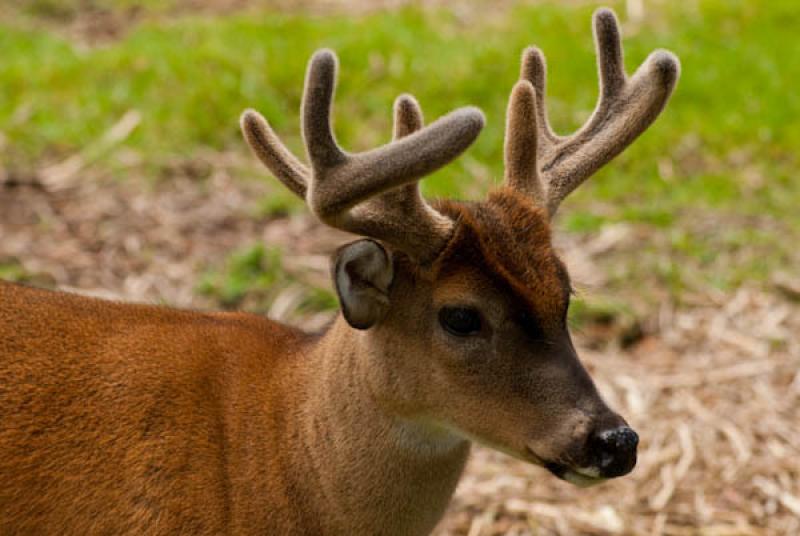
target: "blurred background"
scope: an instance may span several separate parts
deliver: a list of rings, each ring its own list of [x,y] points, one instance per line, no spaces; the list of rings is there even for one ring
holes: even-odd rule
[[[639,465],[630,477],[581,491],[535,468],[478,447],[438,535],[563,534],[741,535],[800,534],[800,178],[797,173],[800,142],[800,5],[794,0],[579,1],[299,0],[5,0],[0,3],[0,278],[106,297],[196,308],[245,309],[312,329],[325,325],[337,308],[328,277],[328,254],[349,237],[322,227],[250,154],[238,132],[238,116],[245,107],[258,108],[299,155],[299,103],[306,60],[317,47],[333,47],[341,57],[341,72],[334,113],[336,132],[345,148],[363,151],[390,139],[392,101],[401,91],[414,93],[430,120],[460,105],[475,104],[485,111],[489,123],[476,144],[460,160],[423,182],[426,195],[477,199],[501,179],[504,110],[524,46],[540,45],[549,60],[549,114],[558,133],[569,133],[587,120],[597,97],[597,81],[590,20],[594,8],[608,4],[620,16],[629,73],[655,48],[669,48],[682,59],[682,76],[667,110],[635,144],[590,180],[565,203],[556,222],[557,242],[579,288],[570,319],[585,362],[608,400],[642,435]]]

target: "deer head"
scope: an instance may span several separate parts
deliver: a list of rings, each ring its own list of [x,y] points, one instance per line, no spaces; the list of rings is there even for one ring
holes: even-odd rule
[[[240,121],[247,141],[261,161],[326,224],[366,237],[339,249],[333,263],[333,277],[345,317],[364,352],[361,363],[368,386],[386,411],[418,425],[470,438],[548,468],[554,475],[577,484],[588,484],[629,472],[635,464],[638,437],[622,418],[607,407],[578,358],[566,322],[571,290],[568,272],[552,248],[549,222],[563,199],[595,171],[618,154],[652,123],[668,100],[679,74],[678,60],[667,51],[655,51],[631,78],[624,73],[618,24],[612,11],[601,9],[593,15],[600,79],[600,99],[589,121],[572,136],[557,136],[549,126],[545,105],[545,63],[542,53],[533,47],[523,53],[521,77],[512,90],[507,113],[504,184],[480,202],[440,201],[429,205],[420,194],[418,180],[456,158],[474,141],[485,122],[479,109],[461,108],[425,127],[417,101],[405,94],[394,102],[394,141],[374,150],[351,155],[338,146],[329,120],[337,67],[336,57],[328,49],[317,52],[309,62],[302,108],[302,128],[310,166],[293,157],[259,113],[248,109]]]

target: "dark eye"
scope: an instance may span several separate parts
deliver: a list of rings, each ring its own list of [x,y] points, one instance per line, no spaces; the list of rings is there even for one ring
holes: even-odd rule
[[[439,319],[440,323],[444,329],[453,335],[464,337],[478,333],[481,329],[481,317],[479,312],[474,309],[459,307],[444,307],[439,312]]]

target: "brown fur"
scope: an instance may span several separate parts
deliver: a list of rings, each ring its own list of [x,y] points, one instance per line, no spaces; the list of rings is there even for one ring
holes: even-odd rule
[[[558,318],[566,312],[569,290],[569,284],[565,269],[552,249],[550,237],[551,233],[546,211],[535,205],[529,197],[511,188],[504,188],[489,194],[487,202],[466,206],[459,203],[443,202],[438,207],[444,213],[461,221],[463,238],[451,243],[451,249],[456,250],[461,254],[470,248],[475,250],[473,262],[482,262],[484,273],[493,275],[495,279],[508,285],[513,293],[541,319]]]
[[[427,534],[442,515],[465,463],[470,445],[464,437],[475,437],[531,461],[539,461],[526,450],[535,444],[536,455],[554,460],[571,456],[590,419],[608,412],[579,364],[561,359],[509,361],[507,345],[534,350],[518,327],[501,321],[523,303],[535,309],[551,302],[564,306],[564,283],[550,245],[545,214],[514,192],[500,190],[480,205],[447,204],[440,209],[458,219],[457,233],[432,267],[424,269],[398,254],[388,318],[367,332],[354,330],[340,317],[323,336],[311,336],[256,316],[239,313],[202,313],[147,306],[122,304],[0,283],[0,416],[0,528],[3,533],[122,534]],[[455,349],[433,331],[437,304],[466,294],[479,298],[503,334],[490,367],[482,347]],[[528,242],[527,253],[509,256],[504,244]],[[545,327],[555,337],[563,336],[559,327]],[[533,385],[541,374],[551,385]],[[545,398],[531,397],[531,392],[548,393]]]
[[[0,287],[0,468],[0,532],[5,534],[58,533],[80,534],[159,533],[223,534],[238,512],[233,497],[242,493],[227,459],[235,459],[247,443],[239,440],[230,445],[231,436],[242,426],[232,412],[244,416],[255,407],[252,418],[267,419],[259,407],[274,389],[275,382],[291,367],[291,359],[269,359],[282,353],[290,355],[308,339],[300,333],[251,315],[195,313],[156,307],[119,304],[3,283]],[[258,384],[258,398],[245,397],[242,389],[249,380]]]

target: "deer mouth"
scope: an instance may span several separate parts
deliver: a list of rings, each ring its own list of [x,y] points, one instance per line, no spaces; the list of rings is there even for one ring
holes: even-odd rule
[[[605,482],[607,478],[602,477],[597,469],[592,467],[580,468],[571,468],[565,465],[554,462],[547,462],[543,465],[549,472],[558,478],[576,486],[583,488],[590,487]]]
[[[527,450],[529,456],[529,460],[543,467],[556,477],[578,487],[585,488],[590,487],[604,482],[609,479],[602,476],[599,469],[591,466],[578,468],[570,467],[561,463],[546,460],[540,457],[529,447]]]

